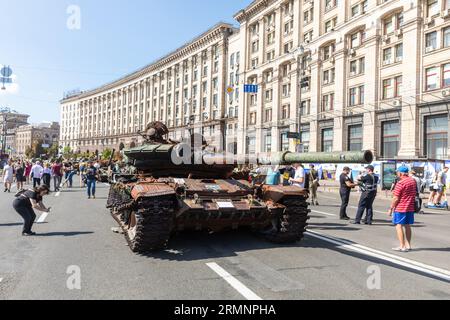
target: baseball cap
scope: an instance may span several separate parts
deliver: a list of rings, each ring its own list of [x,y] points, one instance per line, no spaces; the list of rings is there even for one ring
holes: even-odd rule
[[[402,167],[398,168],[397,172],[404,173],[409,173],[409,168],[405,166],[400,166]]]
[[[375,170],[374,166],[370,165],[368,166],[364,169],[372,170],[370,171],[375,171]]]

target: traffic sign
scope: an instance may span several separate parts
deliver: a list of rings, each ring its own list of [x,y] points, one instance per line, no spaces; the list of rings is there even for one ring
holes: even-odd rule
[[[3,77],[7,78],[11,77],[12,73],[12,69],[9,66],[5,66],[7,67],[4,67],[0,69],[0,73]]]
[[[301,139],[301,135],[300,133],[292,132],[288,132],[287,134],[287,138],[290,139],[302,140]]]
[[[244,93],[258,93],[258,85],[249,84],[245,84],[247,85],[244,85]]]

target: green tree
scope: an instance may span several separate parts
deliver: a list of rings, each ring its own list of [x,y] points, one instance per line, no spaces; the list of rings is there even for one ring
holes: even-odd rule
[[[32,144],[32,148],[31,148],[33,153],[33,157],[38,158],[40,158],[42,155],[46,154],[46,150],[42,147],[43,144],[43,140],[37,140]]]
[[[59,152],[59,148],[58,144],[53,144],[47,151],[49,157],[51,158],[55,158],[57,157]]]
[[[103,150],[101,157],[102,160],[109,160],[113,154],[113,151],[111,149],[107,148]]]
[[[25,152],[26,157],[29,159],[34,158],[34,153],[31,147],[29,146],[27,146]]]
[[[72,157],[73,153],[70,147],[71,146],[66,146],[65,148],[64,146],[63,153],[63,157],[67,159],[70,159]]]

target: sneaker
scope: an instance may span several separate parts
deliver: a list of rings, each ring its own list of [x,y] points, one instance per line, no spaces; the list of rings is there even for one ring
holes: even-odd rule
[[[398,248],[392,248],[393,251],[407,253],[405,252],[409,252],[410,251],[406,248],[396,247]]]
[[[21,236],[34,236],[37,234],[34,232],[27,233],[25,232],[21,234],[23,235]]]
[[[320,206],[318,202],[316,201],[315,205],[318,206]]]
[[[356,225],[360,225],[361,223],[356,221],[352,221],[354,222],[351,222],[351,224]]]
[[[347,221],[351,219],[348,217],[344,217],[340,218],[340,220],[344,220]]]
[[[88,199],[90,200],[91,198],[89,195]]]

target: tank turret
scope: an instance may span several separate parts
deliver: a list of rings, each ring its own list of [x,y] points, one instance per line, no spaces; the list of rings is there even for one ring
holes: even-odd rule
[[[242,227],[251,228],[273,243],[293,243],[302,239],[308,224],[308,190],[294,185],[287,186],[280,184],[269,185],[250,182],[246,173],[249,165],[287,165],[297,163],[370,163],[374,160],[372,152],[297,153],[289,152],[245,156],[227,155],[210,150],[202,136],[193,134],[187,141],[174,141],[167,139],[168,129],[162,122],[155,122],[148,125],[145,132],[140,134],[146,142],[141,146],[124,150],[124,157],[128,165],[128,174],[119,174],[113,179],[107,205],[122,229],[129,245],[133,251],[141,253],[165,248],[174,233],[185,230],[206,230],[214,232]],[[248,167],[241,171],[235,170],[241,165]]]

